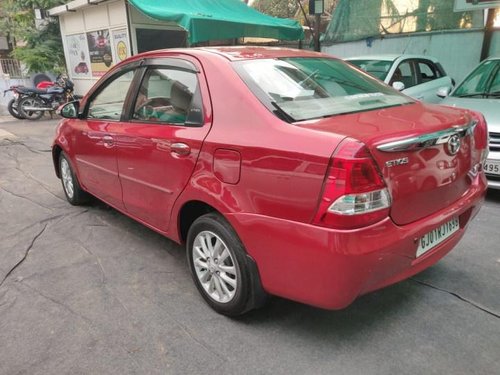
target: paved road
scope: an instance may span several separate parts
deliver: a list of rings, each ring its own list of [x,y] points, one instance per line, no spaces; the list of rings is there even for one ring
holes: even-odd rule
[[[216,314],[205,305],[190,279],[182,248],[101,203],[79,208],[66,204],[59,180],[54,176],[49,145],[57,122],[52,120],[34,122],[0,122],[0,374],[398,374],[493,374],[499,371],[500,349],[500,193],[490,193],[484,207],[457,248],[435,266],[410,280],[360,298],[348,309],[334,313],[275,298],[265,308],[238,319],[230,319]]]

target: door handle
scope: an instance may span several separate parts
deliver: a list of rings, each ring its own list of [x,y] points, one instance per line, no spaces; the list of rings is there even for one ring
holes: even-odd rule
[[[191,150],[190,149],[189,145],[188,145],[184,143],[174,143],[169,147],[171,148],[171,152],[183,156],[189,155]]]
[[[107,136],[103,136],[102,141],[103,139],[103,143],[106,148],[110,148],[114,146],[114,140],[112,136],[106,135]]]

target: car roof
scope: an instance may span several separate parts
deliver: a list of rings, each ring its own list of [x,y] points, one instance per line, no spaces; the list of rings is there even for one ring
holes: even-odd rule
[[[390,61],[394,61],[400,58],[427,59],[437,63],[437,59],[431,56],[426,55],[408,54],[376,54],[372,55],[367,55],[351,57],[344,59],[348,61],[357,60],[371,60]]]
[[[230,61],[257,59],[272,58],[295,57],[323,57],[334,58],[333,56],[321,53],[303,50],[287,48],[271,47],[247,46],[230,46],[228,47],[207,47],[185,48],[157,50],[147,52],[134,56],[149,57],[161,57],[165,53],[171,54],[174,53],[181,53],[196,56],[211,54],[223,57]]]

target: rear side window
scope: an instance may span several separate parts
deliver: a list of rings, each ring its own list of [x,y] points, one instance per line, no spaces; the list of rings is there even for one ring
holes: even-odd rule
[[[430,62],[419,61],[418,64],[419,79],[421,83],[425,83],[431,81],[435,79],[440,78],[440,74],[439,72],[434,65]]]
[[[150,122],[161,122],[179,124],[185,123],[188,114],[194,97],[198,90],[198,81],[195,73],[173,68],[149,68],[143,79],[134,105],[133,118],[135,120]]]
[[[411,102],[411,100],[372,77],[361,73],[356,69],[340,60],[324,58],[284,58],[282,59],[260,59],[243,61],[234,63],[237,71],[250,89],[275,114],[289,122],[325,117],[347,113],[358,112],[402,104]]]

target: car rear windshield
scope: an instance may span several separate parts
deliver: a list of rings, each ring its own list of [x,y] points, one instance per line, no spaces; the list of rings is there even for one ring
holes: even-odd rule
[[[392,61],[376,60],[347,60],[352,64],[356,66],[366,72],[370,74],[383,81],[386,77],[393,63]]]
[[[412,103],[411,99],[400,94],[396,91],[368,75],[361,73],[354,68],[340,60],[325,58],[294,58],[246,60],[235,63],[237,71],[250,89],[266,106],[278,116],[287,121],[292,122],[327,117],[336,115],[370,110]]]

